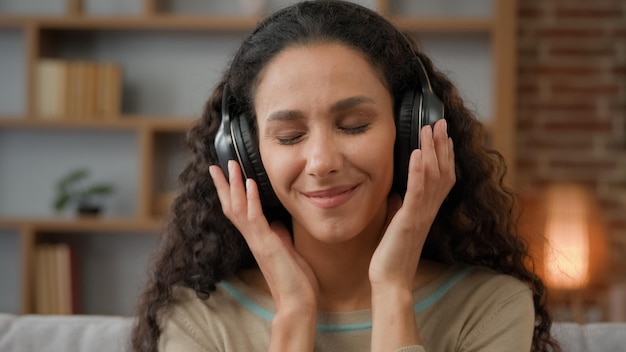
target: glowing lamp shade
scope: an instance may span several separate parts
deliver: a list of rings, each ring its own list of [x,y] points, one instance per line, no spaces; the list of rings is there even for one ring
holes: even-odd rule
[[[590,260],[589,239],[589,223],[590,219],[589,202],[590,198],[583,186],[567,184],[553,185],[547,192],[547,211],[546,234],[548,245],[545,252],[545,278],[548,286],[558,289],[570,290],[583,288],[589,282],[589,264]]]

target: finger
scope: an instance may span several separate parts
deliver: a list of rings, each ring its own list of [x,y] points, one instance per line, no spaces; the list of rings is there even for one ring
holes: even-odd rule
[[[250,178],[246,180],[246,192],[248,207],[248,214],[247,214],[249,221],[255,223],[259,221],[259,219],[264,219],[264,215],[262,209],[258,188],[255,181]]]
[[[247,219],[246,226],[251,229],[253,229],[254,236],[251,236],[247,231],[243,231],[242,234],[253,252],[259,250],[258,245],[264,243],[262,240],[268,238],[264,235],[271,234],[269,225],[264,215],[256,182],[252,179],[246,179],[247,214]]]
[[[448,137],[448,155],[449,173],[451,177],[453,182],[455,182],[456,178],[455,159],[454,146],[452,138]]]
[[[434,133],[434,140],[435,150],[437,158],[439,169],[442,174],[448,173],[449,166],[447,163],[449,159],[448,157],[449,147],[447,129],[447,121],[442,119],[435,124]]]
[[[425,169],[423,157],[424,151],[416,148],[411,154],[409,162],[409,169],[406,194],[404,200],[404,205],[409,209],[415,209],[421,201],[424,190]]]
[[[229,185],[224,174],[222,170],[219,166],[215,165],[211,165],[209,168],[209,172],[213,180],[218,196],[220,203],[225,214],[230,211],[230,196]]]
[[[247,201],[245,189],[243,182],[243,179],[239,165],[233,160],[229,160],[228,164],[229,172],[230,194],[230,199],[234,217],[235,216],[247,215]]]
[[[428,178],[437,178],[439,175],[439,170],[438,161],[433,138],[433,128],[429,125],[427,125],[422,128],[420,136],[421,143],[422,157],[424,169]]]

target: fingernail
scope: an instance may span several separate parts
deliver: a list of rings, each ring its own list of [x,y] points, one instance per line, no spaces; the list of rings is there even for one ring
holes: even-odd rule
[[[433,127],[431,125],[427,125],[427,137],[430,139],[432,139],[434,132]]]
[[[229,160],[228,163],[228,170],[230,175],[232,175],[234,172],[234,160]]]

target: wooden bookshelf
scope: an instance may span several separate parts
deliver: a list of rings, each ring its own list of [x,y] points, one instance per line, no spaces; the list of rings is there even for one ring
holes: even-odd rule
[[[52,218],[48,219],[44,218],[0,218],[0,229],[18,229],[27,228],[36,232],[54,233],[91,232],[97,231],[108,232],[154,232],[162,229],[163,221],[156,219],[149,219],[145,220],[139,219],[133,219],[113,218],[109,219],[97,218],[74,218],[60,219]]]
[[[168,132],[185,132],[192,126],[194,119],[189,117],[157,116],[122,115],[118,119],[112,120],[74,120],[66,118],[61,118],[53,120],[42,119],[36,116],[28,117],[0,117],[0,128],[31,129],[97,129],[110,130],[114,129],[129,130],[138,130],[144,128],[152,129],[156,131]]]
[[[82,17],[60,17],[42,16],[36,17],[0,16],[0,26],[11,27],[17,27],[29,25],[35,25],[43,29],[72,30],[166,30],[189,31],[197,30],[204,31],[235,31],[240,32],[252,30],[260,19],[252,17],[193,15],[154,15],[146,16],[108,17],[104,16]],[[391,21],[403,30],[454,33],[482,32],[487,33],[491,31],[494,21],[490,19],[442,18],[418,18],[403,16],[390,16]]]
[[[138,219],[111,219],[87,218],[65,219],[11,218],[0,218],[0,230],[13,230],[19,233],[20,239],[20,251],[22,279],[21,284],[21,311],[25,314],[39,313],[36,307],[36,295],[39,290],[36,288],[37,266],[36,250],[40,244],[40,239],[44,234],[48,238],[57,234],[77,234],[81,236],[89,236],[90,233],[103,232],[114,234],[119,233],[127,234],[140,233],[149,233],[158,234],[165,226],[163,221],[155,219],[144,220]]]
[[[34,25],[42,29],[71,30],[164,30],[187,31],[193,30],[208,31],[236,31],[240,32],[252,30],[259,19],[248,17],[233,17],[202,15],[155,15],[153,16],[126,16],[122,17],[96,16],[65,17],[51,16],[8,16],[0,17],[0,26],[17,27],[21,26]]]
[[[453,19],[437,18],[417,18],[402,16],[396,16],[391,18],[393,23],[400,28],[407,31],[431,32],[446,33],[461,33],[465,34],[472,33],[484,33],[488,34],[491,32],[494,22],[490,19],[473,19],[457,18]]]
[[[110,133],[130,132],[136,137],[138,150],[128,152],[138,155],[138,196],[136,213],[132,218],[92,219],[69,218],[65,219],[0,217],[0,228],[17,231],[20,237],[22,313],[33,313],[35,267],[34,262],[35,248],[42,234],[48,237],[68,233],[84,235],[97,232],[126,233],[142,232],[157,233],[163,228],[163,220],[154,214],[153,205],[159,197],[154,174],[155,165],[158,161],[156,144],[160,134],[184,134],[192,125],[196,116],[161,115],[121,112],[111,120],[70,119],[62,116],[52,120],[43,119],[36,115],[35,99],[37,80],[35,72],[37,61],[43,58],[63,57],[57,50],[66,41],[75,39],[65,33],[132,32],[149,32],[156,36],[173,32],[179,35],[193,35],[198,32],[207,33],[216,38],[223,35],[244,34],[253,28],[259,19],[254,17],[207,14],[200,15],[174,14],[161,11],[157,0],[141,0],[141,13],[115,16],[91,15],[78,10],[66,15],[28,15],[0,14],[0,30],[20,31],[23,42],[25,106],[21,116],[0,116],[0,132],[7,133],[35,130],[39,133],[61,131],[79,134],[88,131],[106,131]],[[515,74],[515,18],[516,0],[492,0],[492,14],[487,18],[428,18],[388,13],[393,0],[376,0],[376,10],[386,15],[403,30],[421,33],[437,33],[456,36],[483,34],[490,42],[490,55],[493,65],[493,117],[487,125],[494,145],[505,157],[509,164],[511,184],[514,184]],[[75,1],[66,0],[68,7]]]

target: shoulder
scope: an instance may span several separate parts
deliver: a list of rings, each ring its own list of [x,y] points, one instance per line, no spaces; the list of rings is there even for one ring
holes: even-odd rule
[[[233,286],[238,284],[231,281],[224,281],[217,285],[217,289],[211,293],[208,299],[201,299],[192,288],[177,286],[172,291],[173,299],[170,305],[163,309],[159,320],[159,324],[163,332],[160,340],[161,345],[176,345],[185,346],[186,350],[235,350],[246,349],[251,342],[241,338],[238,332],[245,331],[249,333],[263,335],[264,330],[269,329],[269,324],[266,320],[252,314],[249,307],[236,294],[237,290],[233,290]],[[184,345],[179,344],[184,341]]]
[[[419,317],[423,334],[434,339],[430,347],[439,350],[450,348],[455,349],[462,345],[469,351],[516,351],[529,350],[533,331],[535,312],[531,289],[522,281],[512,276],[499,273],[487,268],[471,266],[454,266],[437,280],[437,284],[417,306],[423,308]],[[512,344],[517,348],[509,348]]]
[[[532,298],[532,292],[529,286],[517,278],[510,275],[499,273],[484,267],[469,266],[467,267],[458,267],[456,277],[458,282],[450,290],[450,294],[467,303],[474,303],[476,307],[482,307],[486,310],[493,310],[504,305],[513,303],[520,304],[534,312],[532,308],[533,303]]]
[[[510,275],[499,273],[489,268],[472,266],[459,269],[467,272],[465,279],[461,281],[463,285],[479,290],[481,289],[487,291],[495,291],[501,294],[514,294],[522,292],[530,292],[530,288],[523,282],[517,278]]]
[[[516,350],[511,346],[523,346],[522,350],[529,350],[532,339],[535,317],[535,312],[533,298],[533,293],[529,286],[520,280],[510,275],[498,273],[486,268],[472,267],[465,279],[460,282],[459,290],[469,309],[464,312],[466,319],[466,328],[462,333],[464,344],[479,346],[495,346],[503,350]]]
[[[460,319],[483,319],[505,307],[509,309],[518,309],[524,314],[534,316],[532,293],[531,289],[522,281],[512,276],[499,273],[487,268],[472,266],[455,265],[449,268],[436,279],[423,288],[417,291],[414,297],[416,302],[415,311],[427,314],[438,314],[446,312],[456,316]]]
[[[226,299],[223,296],[215,292],[211,293],[210,299],[201,299],[192,288],[181,286],[177,286],[172,289],[172,301],[165,307],[161,311],[159,318],[159,325],[162,331],[160,342],[161,349],[166,351],[177,349],[170,346],[184,347],[187,350],[210,350],[216,347],[213,343],[217,341],[213,335],[214,331],[219,331],[221,322],[215,312],[222,312],[215,309],[215,301]],[[228,307],[230,305],[226,304],[224,306]]]
[[[469,266],[460,264],[446,267],[445,270],[440,270],[436,276],[426,287],[432,290],[437,290],[441,293],[451,293],[463,295],[468,295],[476,292],[487,295],[490,293],[503,296],[514,295],[522,292],[526,292],[530,293],[530,288],[522,281],[510,275],[499,273],[489,268],[477,266]]]
[[[462,320],[482,320],[500,311],[505,310],[530,317],[534,317],[534,309],[531,289],[522,281],[512,276],[499,273],[487,268],[472,266],[463,266],[457,265],[450,268],[423,290],[415,297],[417,302],[416,311],[423,311],[427,314],[439,314],[447,312]]]
[[[236,320],[242,315],[250,313],[251,300],[263,300],[263,297],[250,297],[254,292],[250,293],[248,288],[241,282],[237,279],[233,278],[232,279],[223,281],[218,284],[215,291],[211,292],[209,297],[205,299],[198,297],[197,293],[192,289],[188,287],[178,286],[173,288],[172,294],[173,298],[172,302],[167,308],[164,313],[164,317],[174,317],[187,319],[197,323],[206,325],[211,324],[227,324],[229,321]]]
[[[465,343],[476,343],[480,340],[485,343],[490,339],[504,343],[509,343],[517,339],[518,343],[526,343],[531,340],[534,323],[535,314],[532,291],[528,285],[513,276],[499,273],[487,268],[479,267],[469,267],[464,269],[468,272],[463,279],[459,281],[459,285],[451,292],[459,303],[458,312],[464,317],[466,326],[461,335],[465,335]]]

